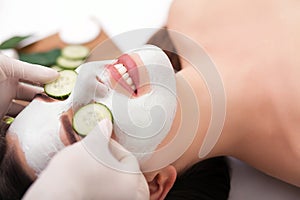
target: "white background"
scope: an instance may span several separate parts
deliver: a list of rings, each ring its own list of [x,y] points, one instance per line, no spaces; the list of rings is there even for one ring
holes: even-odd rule
[[[35,34],[40,37],[45,36],[58,31],[66,23],[77,20],[81,18],[93,17],[97,18],[102,27],[109,36],[113,36],[126,31],[139,28],[155,28],[164,25],[167,17],[169,6],[172,0],[0,0],[0,42],[12,36],[19,35]]]

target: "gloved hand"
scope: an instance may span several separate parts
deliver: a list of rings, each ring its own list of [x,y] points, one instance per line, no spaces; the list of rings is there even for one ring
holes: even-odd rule
[[[106,96],[108,92],[108,88],[106,79],[104,78],[108,76],[104,66],[113,62],[109,60],[104,61],[98,61],[88,62],[81,65],[75,70],[78,72],[76,83],[70,97],[68,97],[72,99],[72,108],[74,113],[80,108],[85,105],[92,102],[96,102],[100,99]]]
[[[49,200],[55,199],[74,200],[86,200],[91,199],[102,200],[138,200],[149,199],[149,192],[146,180],[140,171],[138,163],[134,156],[125,150],[121,145],[110,139],[112,131],[112,123],[108,120],[102,120],[94,129],[92,132],[81,141],[64,149],[55,156],[40,176],[27,192],[24,198],[26,200],[40,199]]]
[[[26,101],[31,101],[35,94],[43,91],[43,89],[39,87],[27,84],[20,82],[23,80],[36,83],[46,83],[55,80],[59,74],[54,70],[48,68],[19,61],[0,54],[0,119],[7,114],[11,116],[14,116],[20,112],[24,107],[12,102],[13,99],[25,100]]]

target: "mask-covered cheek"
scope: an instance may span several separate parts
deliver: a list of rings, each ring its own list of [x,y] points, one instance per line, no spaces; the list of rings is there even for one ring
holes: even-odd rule
[[[35,134],[35,136],[33,137],[25,137],[27,138],[21,140],[21,145],[25,155],[26,160],[28,164],[36,173],[36,175],[38,175],[45,169],[47,165],[56,153],[65,147],[63,143],[61,141],[59,137],[59,134],[54,134],[52,133],[57,133],[58,130],[50,129],[52,130],[43,130],[39,131],[39,134]]]
[[[34,101],[26,107],[16,118],[10,128],[9,132],[16,135],[20,144],[21,149],[24,153],[27,164],[36,172],[36,175],[39,175],[42,170],[46,167],[48,163],[55,154],[64,147],[59,135],[59,131],[61,124],[59,119],[61,113],[67,109],[65,105],[61,103],[47,103],[39,101]]]
[[[170,91],[153,86],[152,91],[149,93],[135,99],[128,99],[120,97],[118,105],[116,98],[114,98],[113,105],[113,113],[115,121],[114,128],[117,139],[124,147],[135,155],[140,161],[144,161],[151,156],[153,152],[166,136],[169,132],[174,119],[176,108],[176,97]]]

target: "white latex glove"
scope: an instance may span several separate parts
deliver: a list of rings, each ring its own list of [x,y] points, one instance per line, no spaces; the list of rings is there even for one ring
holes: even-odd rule
[[[19,61],[0,54],[0,119],[7,114],[11,116],[14,116],[20,112],[23,108],[23,106],[13,103],[12,100],[15,99],[23,100],[27,101],[31,101],[35,94],[39,93],[43,91],[43,89],[39,87],[23,83],[20,81],[24,80],[35,83],[46,83],[55,80],[59,75],[55,70],[38,65],[35,65]]]
[[[108,91],[107,81],[104,79],[106,71],[105,68],[106,64],[114,62],[110,60],[103,61],[96,61],[85,63],[78,67],[76,70],[78,74],[75,86],[69,98],[72,99],[72,108],[74,113],[80,108],[85,105],[92,102],[96,102],[100,99],[105,97],[107,95]]]
[[[81,141],[71,146],[67,147],[57,154],[51,161],[48,166],[27,192],[23,199],[28,200],[42,199],[47,200],[59,199],[70,200],[87,200],[91,199],[100,200],[138,200],[149,199],[149,192],[146,180],[140,171],[138,163],[134,156],[110,138],[112,130],[112,123],[108,120],[102,120],[94,129],[92,132]],[[131,174],[127,171],[136,172]]]

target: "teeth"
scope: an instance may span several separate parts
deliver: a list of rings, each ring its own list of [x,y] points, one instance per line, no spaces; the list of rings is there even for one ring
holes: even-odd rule
[[[121,64],[117,64],[115,65],[114,65],[116,69],[118,69],[124,66]]]
[[[114,65],[114,66],[122,76],[122,77],[130,87],[134,90],[136,90],[136,88],[134,84],[133,85],[133,81],[127,72],[127,71],[126,67],[122,64],[118,64]]]
[[[127,69],[123,66],[121,67],[118,69],[117,68],[118,72],[122,75],[125,74],[127,71]]]
[[[131,85],[131,88],[134,90],[136,90],[136,87],[133,85]]]
[[[132,85],[133,85],[133,82],[131,78],[130,77],[126,80],[127,84]]]
[[[126,73],[122,75],[122,77],[125,81],[126,80],[129,78],[129,74],[127,73]]]

